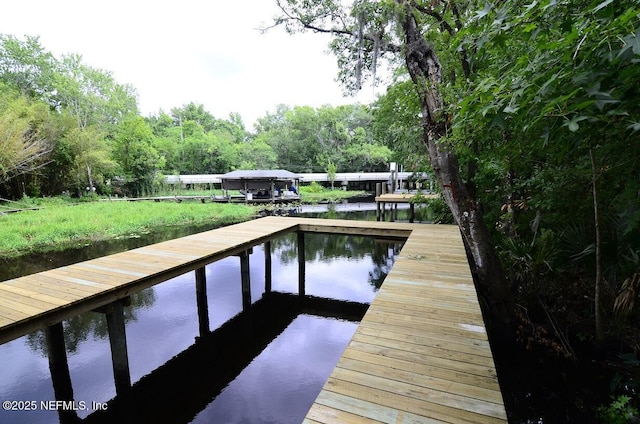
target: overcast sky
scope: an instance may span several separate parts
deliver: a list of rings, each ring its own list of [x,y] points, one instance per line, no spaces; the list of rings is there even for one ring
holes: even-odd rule
[[[223,1],[219,0],[187,0],[173,1],[121,0],[99,1],[73,0],[21,0],[3,3],[0,15],[0,33],[14,35],[21,38],[25,35],[39,36],[42,46],[59,58],[62,54],[75,53],[82,55],[84,64],[112,72],[117,82],[131,84],[138,92],[138,104],[142,114],[146,116],[191,102],[201,104],[217,118],[227,118],[230,112],[240,112],[249,130],[256,118],[274,110],[277,104],[320,106],[324,104],[338,105],[357,102],[368,103],[374,97],[369,87],[356,99],[342,96],[342,89],[335,81],[337,70],[336,60],[328,51],[328,37],[320,34],[297,34],[290,37],[281,27],[262,34],[256,29],[270,23],[277,12],[274,0]]]

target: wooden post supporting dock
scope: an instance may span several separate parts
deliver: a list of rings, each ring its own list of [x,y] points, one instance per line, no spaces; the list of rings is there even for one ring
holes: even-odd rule
[[[61,322],[45,328],[45,338],[48,356],[49,367],[51,373],[55,396],[56,400],[73,400],[73,392],[69,370],[64,339],[63,326]]]
[[[298,259],[298,276],[299,280],[298,283],[299,296],[304,297],[305,295],[305,286],[306,270],[305,265],[306,261],[305,252],[305,239],[304,232],[298,230],[297,235]]]
[[[376,221],[380,221],[381,219],[381,213],[380,202],[376,202]],[[375,197],[379,197],[381,195],[382,189],[382,183],[376,183],[375,193]]]
[[[45,338],[48,356],[49,367],[51,375],[54,391],[54,396],[57,401],[73,401],[74,397],[72,384],[68,364],[65,346],[63,324],[60,322],[45,328]],[[61,423],[74,422],[78,422],[78,417],[76,411],[62,408],[58,411]]]
[[[382,209],[381,214],[381,221],[386,221],[385,215],[386,209],[386,204],[387,203],[383,202],[381,204]],[[381,187],[381,195],[383,195],[387,193],[387,188],[386,184],[382,184]]]
[[[415,207],[416,203],[427,203],[425,199],[435,199],[439,197],[437,194],[423,194],[401,193],[393,193],[387,194],[383,192],[383,193],[375,198],[376,205],[382,205],[382,220],[385,220],[384,216],[387,203],[391,205],[390,211],[391,213],[391,220],[393,221],[397,220],[397,205],[401,203],[409,205],[409,222],[412,223],[415,221]]]
[[[131,383],[128,359],[126,337],[124,317],[124,313],[123,300],[119,300],[112,303],[110,309],[106,314],[107,323],[112,357],[116,394],[125,398],[129,397],[131,393]]]
[[[272,269],[271,246],[271,240],[264,242],[265,273],[265,293],[270,293],[272,289]]]
[[[196,294],[199,328],[199,333],[201,337],[209,333],[210,329],[208,305],[206,277],[206,270],[204,266],[195,270]]]
[[[251,300],[250,275],[249,251],[245,251],[240,254],[241,276],[242,293],[242,297],[243,311],[248,310],[251,306],[252,301]]]
[[[415,216],[415,205],[412,201],[409,205],[409,222],[412,223],[414,222]]]

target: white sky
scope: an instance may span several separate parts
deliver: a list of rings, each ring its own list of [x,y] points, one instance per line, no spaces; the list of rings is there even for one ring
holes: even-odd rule
[[[359,98],[343,97],[341,88],[335,80],[337,73],[336,58],[328,52],[329,37],[321,34],[297,34],[290,37],[281,27],[262,34],[256,29],[271,22],[277,11],[274,0],[225,1],[221,0],[127,0],[94,1],[80,0],[21,0],[2,3],[0,10],[0,33],[13,35],[22,39],[26,35],[39,36],[41,45],[60,59],[61,54],[78,53],[86,65],[112,72],[118,83],[132,85],[138,92],[138,104],[142,114],[146,116],[191,102],[202,105],[217,118],[227,118],[230,112],[239,112],[249,130],[255,119],[275,110],[277,104],[321,106],[325,104],[338,105],[358,102],[367,103],[374,99],[371,88],[364,89]]]

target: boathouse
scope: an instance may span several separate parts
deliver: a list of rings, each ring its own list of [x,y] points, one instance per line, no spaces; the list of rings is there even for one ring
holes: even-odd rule
[[[286,170],[279,169],[277,170],[237,170],[224,174],[220,177],[222,190],[229,196],[229,190],[239,190],[245,197],[245,201],[266,201],[299,200],[299,194],[297,190],[299,186],[300,176],[291,172]]]

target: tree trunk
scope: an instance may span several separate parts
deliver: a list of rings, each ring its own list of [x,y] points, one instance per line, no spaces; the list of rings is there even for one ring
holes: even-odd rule
[[[94,189],[93,182],[91,172],[91,167],[88,163],[86,167],[88,180],[89,186],[89,194],[93,193],[93,187]]]
[[[601,309],[601,297],[600,293],[601,289],[602,272],[601,245],[601,239],[599,209],[597,193],[597,169],[593,150],[592,147],[589,151],[592,170],[592,188],[594,215],[595,233],[595,253],[596,261],[595,266],[596,270],[594,296],[595,322],[596,342],[601,343],[604,338],[604,335],[600,309]]]
[[[501,265],[492,243],[490,234],[477,201],[469,192],[461,177],[457,157],[441,139],[446,135],[447,126],[439,86],[441,82],[441,65],[435,52],[423,37],[409,2],[405,0],[396,0],[405,7],[405,13],[401,20],[405,39],[405,56],[406,64],[420,100],[422,116],[423,138],[427,151],[444,199],[461,231],[466,247],[472,259],[472,266],[480,294],[484,301],[493,324],[499,327],[507,328],[510,324],[515,305]]]

